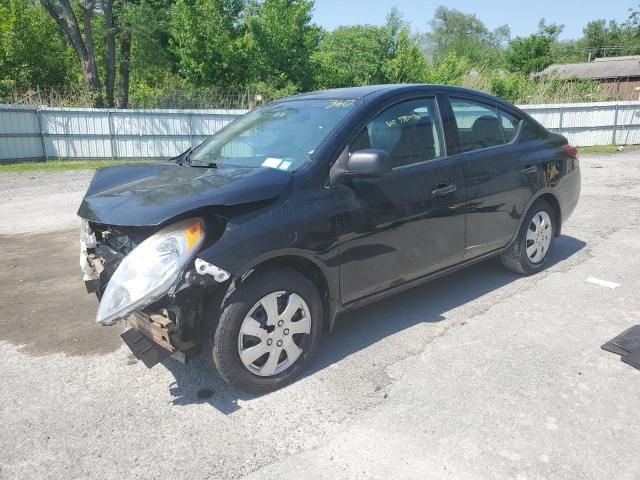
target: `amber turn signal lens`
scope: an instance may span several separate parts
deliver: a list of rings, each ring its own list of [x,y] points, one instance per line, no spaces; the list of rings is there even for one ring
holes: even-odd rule
[[[189,226],[184,230],[185,237],[187,242],[187,250],[190,251],[193,249],[194,245],[196,245],[200,239],[202,235],[202,226],[200,222],[196,222]]]

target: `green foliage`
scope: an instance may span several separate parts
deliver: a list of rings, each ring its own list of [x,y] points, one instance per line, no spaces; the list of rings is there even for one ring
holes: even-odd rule
[[[441,6],[436,9],[433,18],[430,22],[431,32],[426,35],[426,40],[433,52],[434,57],[446,55],[451,53],[460,58],[466,58],[476,65],[496,65],[501,63],[502,51],[505,44],[510,38],[510,28],[506,25],[500,26],[491,32],[476,15],[464,13],[454,9]]]
[[[523,75],[512,73],[504,75],[497,75],[490,78],[490,92],[495,95],[504,99],[512,103],[517,103],[521,101],[526,94],[527,89],[529,82]]]
[[[395,40],[393,53],[386,59],[382,66],[382,72],[387,82],[394,83],[422,83],[428,80],[428,65],[424,54],[416,40],[411,34],[407,27],[403,27],[399,32]]]
[[[554,62],[553,51],[553,46],[564,27],[556,24],[547,25],[543,18],[539,23],[538,32],[527,37],[518,37],[510,42],[505,58],[506,64],[510,70],[526,75],[543,70]]]
[[[9,82],[16,87],[21,88],[37,87],[39,85],[60,85],[77,83],[79,79],[79,71],[73,50],[60,35],[56,24],[43,9],[35,5],[29,0],[0,0],[0,80],[4,82],[5,90]]]
[[[356,86],[381,83],[383,79],[381,70],[384,56],[383,31],[382,27],[359,25],[347,27],[340,27],[327,34],[321,43],[318,50],[312,57],[315,65],[316,75],[315,81],[318,88],[324,88]]]
[[[167,107],[251,106],[282,96],[315,89],[389,83],[438,83],[460,85],[485,90],[513,102],[580,101],[607,99],[596,81],[565,81],[557,78],[532,79],[530,75],[558,62],[576,62],[602,56],[640,54],[640,7],[632,12],[626,22],[595,20],[585,25],[583,38],[558,42],[562,26],[541,21],[537,33],[511,40],[508,25],[490,30],[477,16],[441,6],[428,23],[431,32],[420,35],[414,34],[397,9],[390,10],[385,25],[349,25],[326,32],[312,22],[314,0],[114,0],[114,11],[117,31],[131,33],[129,106],[138,108]],[[46,92],[33,98],[58,105],[84,105],[93,103],[103,92],[81,92],[83,78],[77,55],[48,13],[34,0],[0,0],[0,101],[12,101],[15,90]],[[93,28],[99,77],[105,79],[105,41],[107,34],[104,11],[98,6],[93,13]],[[51,94],[61,86],[69,92],[66,96]],[[76,15],[80,17],[80,0],[73,0]]]
[[[293,86],[298,90],[307,90],[313,87],[313,72],[311,59],[319,44],[321,29],[312,23],[313,0],[264,0],[264,2],[253,5],[248,20],[248,25],[255,52],[253,68],[257,70],[257,78],[270,84],[275,88],[288,90]]]
[[[441,57],[437,58],[434,64],[434,68],[429,72],[428,79],[428,83],[439,84],[462,85],[465,76],[471,69],[471,64],[467,58],[459,56],[453,52],[450,52]]]
[[[428,65],[417,36],[413,35],[397,10],[393,9],[389,14],[385,26],[358,25],[350,27],[340,27],[325,36],[313,58],[316,69],[316,87],[321,88],[342,87],[389,83],[417,83],[426,81],[428,73]]]
[[[177,59],[169,47],[170,41],[170,34],[171,6],[174,2],[170,0],[141,0],[136,3],[128,3],[120,14],[120,22],[133,33],[131,50],[132,90],[132,96],[137,87],[143,90],[155,88],[165,84],[173,77],[172,72]]]
[[[640,39],[637,26],[634,26],[634,18],[632,14],[629,21],[621,25],[614,20],[608,22],[603,19],[596,20],[588,23],[583,30],[584,37],[576,43],[581,48],[590,53],[592,58],[601,57],[623,55],[632,55],[640,53]]]
[[[170,50],[177,59],[177,70],[184,79],[194,85],[228,85],[230,89],[244,84],[249,64],[250,53],[244,47],[246,43],[244,39],[245,30],[239,22],[243,7],[243,0],[177,0],[171,8],[169,25],[170,41]]]

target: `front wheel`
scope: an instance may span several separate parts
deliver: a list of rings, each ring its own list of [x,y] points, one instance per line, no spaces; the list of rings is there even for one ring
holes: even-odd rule
[[[240,390],[252,393],[264,393],[281,387],[293,380],[306,366],[317,348],[321,336],[323,313],[321,298],[315,286],[309,279],[297,272],[285,269],[278,269],[252,275],[235,289],[223,303],[218,323],[213,322],[206,354],[228,384]]]
[[[531,207],[513,244],[501,256],[502,263],[508,269],[517,273],[529,275],[540,271],[543,267],[554,244],[555,236],[556,214],[551,205],[546,200],[538,200]]]

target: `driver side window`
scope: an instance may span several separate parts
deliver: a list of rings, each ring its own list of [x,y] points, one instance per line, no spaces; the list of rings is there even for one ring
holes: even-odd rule
[[[445,156],[445,151],[441,124],[435,98],[424,98],[411,100],[399,103],[385,110],[376,116],[356,137],[351,143],[349,153],[365,149],[385,150],[391,156],[393,169],[438,158]]]

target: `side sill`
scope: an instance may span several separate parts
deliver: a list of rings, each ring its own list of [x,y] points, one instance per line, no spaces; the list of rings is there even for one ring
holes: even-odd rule
[[[497,256],[508,249],[510,243],[507,247],[503,247],[484,254],[478,257],[473,258],[431,273],[397,286],[391,287],[385,290],[375,293],[340,306],[337,310],[337,314],[355,309],[393,295],[402,291],[416,287],[449,274]]]

